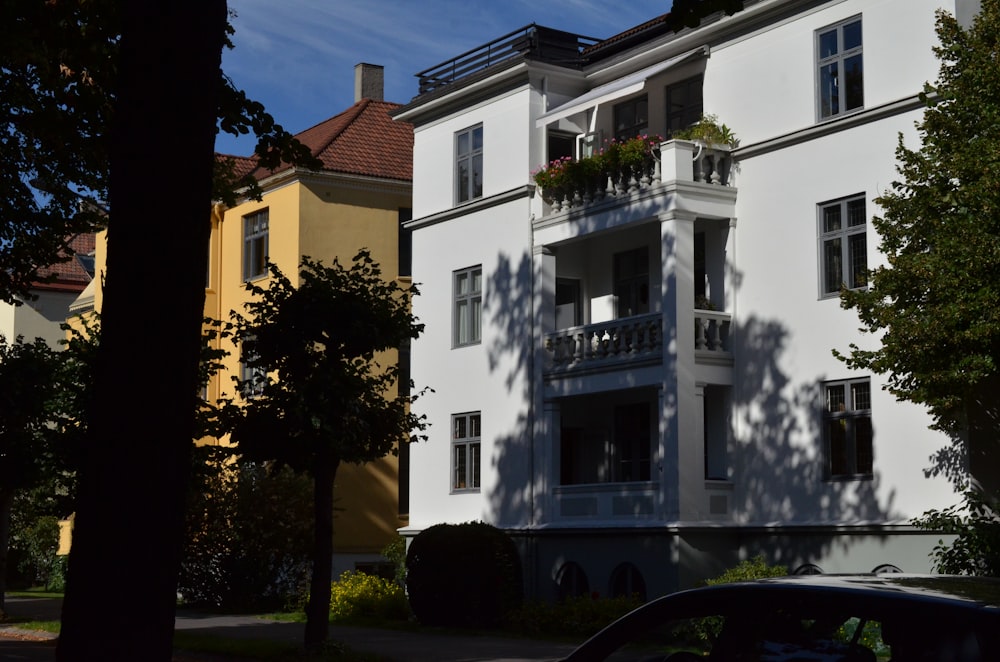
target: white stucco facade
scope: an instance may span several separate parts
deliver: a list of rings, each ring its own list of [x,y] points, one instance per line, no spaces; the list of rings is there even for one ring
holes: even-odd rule
[[[422,290],[413,307],[426,332],[412,345],[412,379],[435,390],[416,403],[431,425],[428,441],[411,448],[410,536],[438,522],[488,521],[509,531],[522,545],[529,593],[545,599],[589,588],[605,595],[639,582],[650,595],[690,586],[757,552],[794,570],[869,571],[887,564],[909,572],[930,570],[928,553],[940,537],[915,530],[910,518],[956,501],[954,488],[944,477],[929,477],[930,456],[948,440],[929,430],[927,413],[884,392],[883,376],[852,373],[831,351],[878,342],[858,333],[859,321],[823,288],[832,268],[852,278],[881,263],[870,218],[880,212],[875,201],[896,177],[894,152],[899,134],[914,147],[923,84],[936,78],[934,10],[957,8],[944,0],[759,0],[738,13],[677,34],[652,28],[631,39],[576,45],[584,63],[576,68],[538,48],[425,91],[396,114],[414,125],[413,277]],[[632,187],[554,202],[532,184],[531,172],[569,145],[578,158],[591,136],[599,146],[615,135],[617,110],[643,99],[647,134],[668,134],[667,90],[696,89],[701,111],[731,126],[740,142],[734,150],[681,141],[663,142]],[[860,34],[861,76],[839,78],[842,108],[821,118],[820,33]],[[481,194],[457,203],[457,134],[482,126]],[[457,343],[456,324],[466,300],[456,289],[457,273],[481,267],[481,340]],[[824,220],[832,208],[852,210],[849,259],[841,265]],[[470,442],[479,446],[477,486],[456,478],[456,464],[471,460]],[[834,410],[829,398],[841,388],[860,405]],[[477,413],[478,437],[453,422]],[[566,34],[540,31],[536,37],[566,46]],[[960,18],[969,19],[975,3],[958,2]],[[863,103],[847,97],[863,89]]]

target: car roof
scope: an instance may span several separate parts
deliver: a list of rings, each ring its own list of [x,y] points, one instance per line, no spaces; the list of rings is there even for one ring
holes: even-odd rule
[[[877,596],[908,601],[935,602],[1000,609],[1000,579],[968,576],[928,574],[885,573],[881,574],[824,574],[791,576],[753,580],[723,584],[697,589],[691,591],[728,592],[813,591],[832,594],[862,593],[870,597]]]

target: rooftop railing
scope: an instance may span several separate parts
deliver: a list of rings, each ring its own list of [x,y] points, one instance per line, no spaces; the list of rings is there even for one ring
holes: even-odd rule
[[[531,24],[416,74],[419,80],[419,94],[425,94],[492,67],[525,56],[544,61],[569,66],[579,66],[581,53],[584,48],[596,44],[599,40]]]

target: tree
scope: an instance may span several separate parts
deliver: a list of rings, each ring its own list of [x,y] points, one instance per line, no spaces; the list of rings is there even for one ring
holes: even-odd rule
[[[269,265],[271,278],[267,289],[247,283],[254,297],[246,306],[246,316],[234,313],[235,333],[241,341],[242,359],[257,377],[238,384],[243,392],[254,394],[246,398],[233,427],[232,438],[244,458],[255,461],[271,461],[312,476],[314,484],[314,547],[305,639],[306,646],[316,646],[327,639],[332,575],[333,539],[333,487],[340,463],[366,463],[396,451],[397,444],[418,439],[414,435],[425,428],[423,418],[409,412],[410,396],[389,394],[399,379],[399,365],[382,365],[379,354],[399,347],[423,331],[410,315],[410,298],[418,293],[415,287],[386,281],[367,250],[361,250],[348,269],[335,260],[330,268],[303,256],[297,288],[275,265]]]
[[[20,336],[12,344],[0,335],[0,424],[0,616],[3,612],[7,573],[7,561],[11,530],[11,518],[15,497],[24,490],[32,488],[44,480],[47,467],[52,466],[49,422],[52,418],[55,401],[52,390],[38,389],[41,384],[54,384],[58,370],[58,360],[55,352],[40,338],[28,344]]]
[[[884,213],[872,221],[888,264],[870,272],[870,289],[841,291],[842,307],[858,311],[863,331],[880,335],[880,347],[868,351],[852,344],[847,355],[836,353],[852,368],[888,375],[887,389],[899,399],[926,405],[933,419],[932,427],[953,436],[968,459],[968,469],[980,494],[968,502],[974,511],[981,505],[996,514],[1000,485],[1000,466],[996,461],[1000,416],[998,359],[1000,355],[1000,94],[1000,0],[983,0],[981,13],[967,30],[945,11],[937,14],[939,74],[935,85],[926,84],[923,97],[928,107],[917,127],[921,144],[918,149],[908,149],[901,135],[896,151],[898,178],[877,201]],[[933,512],[919,522],[940,524]],[[940,464],[930,472],[949,470]],[[971,544],[966,549],[985,549]]]
[[[0,299],[16,302],[26,297],[40,267],[54,262],[66,236],[107,224],[109,240],[102,333],[87,424],[88,452],[81,466],[79,500],[58,655],[60,660],[166,660],[170,657],[179,551],[194,413],[189,403],[196,387],[209,227],[208,216],[212,199],[234,200],[235,174],[213,156],[215,131],[258,134],[259,163],[267,169],[283,161],[316,168],[307,151],[224,77],[219,66],[229,30],[225,0],[137,3],[114,0],[13,0],[0,6],[0,104],[5,124],[1,140],[6,167],[0,175]],[[101,618],[117,612],[123,627],[112,643],[101,636]],[[96,218],[93,205],[79,205],[80,199],[107,203],[112,216]],[[139,301],[170,302],[167,314],[157,306],[135,305]],[[155,363],[135,360],[148,354],[157,351]],[[143,582],[120,581],[122,577],[143,577]]]

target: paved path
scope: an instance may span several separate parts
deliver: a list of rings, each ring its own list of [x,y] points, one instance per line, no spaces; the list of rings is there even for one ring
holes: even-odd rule
[[[537,662],[557,660],[572,651],[573,645],[539,641],[480,636],[447,635],[341,626],[331,626],[329,637],[356,651],[372,653],[395,662]],[[300,643],[303,638],[304,624],[263,620],[249,616],[222,616],[182,612],[177,615],[175,629],[234,638],[272,640]],[[52,662],[55,658],[53,641],[43,633],[36,635],[35,640],[27,639],[24,631],[0,627],[0,661],[16,660]],[[13,617],[35,620],[55,620],[59,618],[60,600],[39,598],[7,598],[7,611]]]

